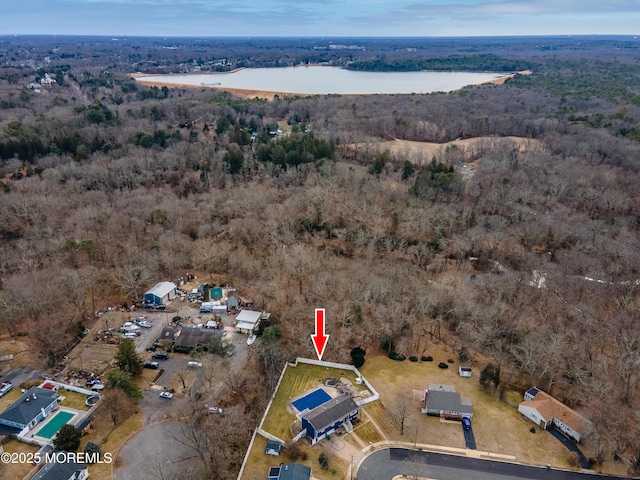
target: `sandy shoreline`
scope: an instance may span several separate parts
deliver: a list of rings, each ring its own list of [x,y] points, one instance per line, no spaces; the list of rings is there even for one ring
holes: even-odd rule
[[[185,84],[140,80],[141,77],[154,76],[170,76],[174,74],[153,74],[135,73],[130,75],[133,78],[138,82],[144,85],[161,87],[166,86],[170,88],[186,88],[215,89],[221,91],[225,91],[242,98],[253,99],[257,98],[272,101],[276,96],[280,97],[301,96],[313,96],[313,94],[306,94],[291,92],[280,92],[274,91],[254,90],[226,87],[218,85],[201,85]],[[532,73],[529,69],[509,74],[492,79],[485,82],[481,82],[473,85],[477,86],[487,84],[502,85],[507,79],[512,78],[517,74],[528,75]],[[227,74],[236,72],[245,69],[243,67],[226,72],[215,72],[213,73]],[[374,95],[372,94],[344,94],[340,96],[349,97],[367,95]],[[188,75],[209,75],[213,72],[202,72]],[[448,92],[455,92],[462,89],[453,89]]]

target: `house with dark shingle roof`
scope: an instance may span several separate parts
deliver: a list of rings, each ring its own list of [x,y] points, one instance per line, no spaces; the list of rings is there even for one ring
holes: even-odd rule
[[[303,415],[301,419],[302,429],[306,429],[307,434],[311,439],[313,445],[339,428],[344,425],[348,432],[352,429],[351,421],[357,417],[358,413],[358,407],[351,397],[345,395],[341,395],[326,402]]]
[[[471,418],[473,415],[473,408],[471,400],[460,395],[452,385],[430,384],[425,393],[425,398],[423,407],[421,411],[427,415],[442,416],[446,418],[459,419],[463,417]]]
[[[519,404],[518,411],[523,415],[541,427],[545,429],[549,426],[554,426],[577,442],[591,429],[592,425],[590,421],[561,402],[538,388],[534,387],[525,392],[524,397],[525,401]]]
[[[71,461],[71,457],[64,452],[57,452],[55,451],[50,454],[58,461],[48,462],[33,476],[32,480],[86,480],[89,476],[87,464]]]
[[[295,463],[283,464],[278,467],[271,467],[268,476],[268,480],[309,480],[311,477],[311,468],[294,462]]]
[[[265,449],[265,453],[270,455],[279,456],[282,447],[282,443],[272,440],[268,440]]]
[[[37,387],[32,387],[17,400],[3,411],[0,415],[0,425],[4,425],[21,431],[26,428],[30,429],[43,419],[59,405],[57,401],[58,395],[56,391]]]

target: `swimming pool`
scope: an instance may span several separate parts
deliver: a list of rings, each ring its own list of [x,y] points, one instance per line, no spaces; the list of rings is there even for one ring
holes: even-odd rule
[[[75,416],[75,414],[68,412],[64,411],[60,411],[50,419],[35,435],[43,438],[50,439],[55,436],[62,426]]]
[[[299,412],[303,412],[305,410],[312,410],[320,405],[321,405],[331,399],[330,395],[326,391],[322,389],[316,389],[303,397],[291,403]]]

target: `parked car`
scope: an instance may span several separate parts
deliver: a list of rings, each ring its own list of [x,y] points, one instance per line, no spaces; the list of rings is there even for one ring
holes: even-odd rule
[[[95,391],[99,391],[104,390],[105,386],[103,383],[95,383],[91,386],[91,390]]]
[[[3,382],[5,383],[0,383],[0,397],[4,396],[6,394],[10,391],[11,391],[13,387],[11,383],[12,382]]]
[[[154,345],[151,346],[146,348],[146,351],[149,352],[155,352],[157,347]]]
[[[471,428],[471,422],[469,417],[462,417],[462,425],[464,430],[470,430]]]
[[[157,369],[159,368],[159,364],[158,362],[148,361],[146,362],[144,362],[143,367],[146,368],[153,369]]]
[[[257,337],[255,334],[253,334],[249,336],[247,340],[247,345],[252,345],[255,341]]]
[[[166,305],[162,304],[157,304],[155,308],[158,310],[166,310]]]
[[[199,362],[192,361],[188,361],[187,364],[188,367],[195,368],[199,368],[203,366],[203,364]]]
[[[161,392],[159,395],[160,398],[171,399],[173,398],[173,394],[169,392]]]
[[[208,407],[208,413],[213,414],[221,414],[223,413],[223,409],[222,408],[214,407]]]
[[[154,353],[152,356],[153,359],[164,360],[168,360],[169,358],[169,354],[164,352],[156,352],[158,353]]]
[[[139,321],[138,325],[143,328],[150,328],[153,326],[150,323],[144,320],[140,321]]]
[[[147,310],[153,310],[154,308],[154,304],[150,303],[148,303],[143,305],[143,308]]]

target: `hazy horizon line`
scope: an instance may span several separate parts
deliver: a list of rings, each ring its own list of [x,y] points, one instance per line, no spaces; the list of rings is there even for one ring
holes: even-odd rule
[[[122,38],[148,38],[161,39],[174,38],[197,39],[471,39],[480,38],[484,39],[493,38],[565,38],[588,37],[612,37],[616,38],[629,37],[637,39],[640,33],[634,34],[587,33],[577,34],[547,34],[533,35],[529,34],[517,35],[437,35],[419,36],[411,35],[407,36],[401,35],[357,35],[353,36],[337,35],[292,35],[288,36],[278,35],[256,35],[252,36],[242,35],[197,35],[193,36],[187,35],[172,35],[104,34],[79,34],[39,33],[0,33],[0,37],[74,37],[107,38],[115,39]]]

